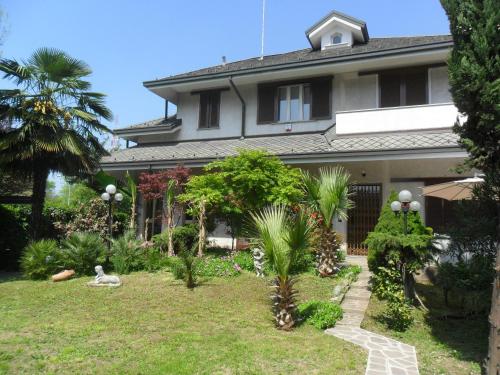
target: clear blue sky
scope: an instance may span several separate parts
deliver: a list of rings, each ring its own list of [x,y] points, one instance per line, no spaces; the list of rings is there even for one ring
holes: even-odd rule
[[[219,64],[223,54],[231,61],[257,56],[260,52],[261,8],[262,0],[185,0],[181,1],[167,0],[4,0],[0,2],[8,17],[9,30],[2,51],[3,57],[21,59],[27,57],[37,48],[44,46],[59,48],[89,64],[93,70],[91,80],[94,90],[108,94],[107,103],[115,115],[115,121],[109,125],[114,128],[163,116],[164,102],[141,85],[143,81],[204,67]],[[387,0],[308,0],[267,0],[265,54],[273,54],[309,47],[303,31],[334,9],[366,21],[371,37],[444,34],[449,33],[448,22],[438,0],[403,1]]]

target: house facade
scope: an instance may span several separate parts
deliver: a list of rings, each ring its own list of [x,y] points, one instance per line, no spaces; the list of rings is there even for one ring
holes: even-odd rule
[[[238,149],[263,149],[279,157],[287,164],[314,171],[323,166],[342,165],[351,173],[354,186],[356,208],[351,211],[347,222],[336,222],[337,230],[343,234],[348,249],[354,253],[363,252],[362,241],[375,224],[382,205],[392,190],[409,189],[421,204],[426,224],[437,229],[446,224],[449,210],[441,200],[421,197],[420,187],[459,177],[452,169],[464,160],[466,153],[457,143],[458,139],[451,129],[459,115],[449,92],[446,61],[452,46],[451,35],[376,38],[369,36],[367,25],[362,21],[335,11],[327,15],[306,31],[306,38],[311,47],[302,50],[233,62],[224,61],[219,65],[143,83],[146,88],[165,100],[166,115],[162,118],[116,130],[116,134],[127,141],[127,148],[116,151],[101,160],[102,169],[118,177],[127,171],[135,175],[150,170],[163,170],[180,164],[198,170],[208,162],[236,154]],[[145,203],[139,209],[139,223],[143,226],[150,209]],[[229,237],[221,225],[212,235],[220,242]],[[167,108],[170,102],[176,105],[177,113],[169,117]]]

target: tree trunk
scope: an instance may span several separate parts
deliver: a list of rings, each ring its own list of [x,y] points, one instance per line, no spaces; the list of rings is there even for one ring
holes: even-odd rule
[[[155,198],[152,203],[152,218],[151,222],[152,222],[151,232],[151,236],[154,236],[155,232],[155,227],[156,209],[156,205],[157,201]]]
[[[48,169],[39,166],[35,166],[33,170],[33,181],[32,204],[31,227],[32,225],[32,239],[37,240],[41,237],[42,233],[42,226],[43,210],[46,191],[47,180],[49,173]]]
[[[205,205],[205,201],[201,201],[200,204],[199,211],[199,215],[198,219],[199,223],[199,232],[198,253],[198,257],[202,257],[203,256],[206,239],[205,217],[205,212],[206,208]]]
[[[337,270],[337,252],[340,248],[340,243],[338,239],[337,235],[333,229],[323,227],[321,230],[320,239],[318,261],[318,271],[321,277],[326,277],[331,276],[335,274]]]
[[[173,235],[173,207],[169,204],[167,204],[166,215],[167,225],[168,245],[168,256],[174,256]]]
[[[489,375],[498,375],[500,372],[500,244],[497,243],[497,251],[495,269],[495,278],[493,284],[491,307],[489,318],[490,328],[488,354],[485,365],[486,373]],[[497,239],[500,238],[500,203],[497,203],[497,218],[498,222],[497,231]]]
[[[136,224],[136,197],[132,197],[131,202],[131,214],[129,228],[131,230],[135,230]]]

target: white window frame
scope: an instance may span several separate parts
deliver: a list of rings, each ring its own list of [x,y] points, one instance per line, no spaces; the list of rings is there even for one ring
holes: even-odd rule
[[[286,111],[286,118],[283,120],[280,119],[281,115],[280,110],[280,104],[281,100],[278,94],[278,122],[281,123],[286,123],[304,121],[309,121],[310,118],[304,120],[304,115],[303,111],[304,107],[304,89],[307,85],[310,89],[310,84],[292,84],[294,85],[278,86],[278,92],[279,94],[282,89],[286,89],[286,104],[287,102]],[[299,87],[299,118],[295,120],[291,120],[291,91],[292,87]],[[308,103],[311,107],[309,111],[309,118],[311,115],[312,103]]]
[[[336,32],[330,36],[330,43],[331,45],[335,45],[342,44],[343,37],[342,33]],[[334,42],[334,41],[336,37],[339,37],[340,39],[341,40],[337,43]]]

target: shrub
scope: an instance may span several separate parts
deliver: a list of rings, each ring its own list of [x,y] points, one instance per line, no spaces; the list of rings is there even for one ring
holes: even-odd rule
[[[144,251],[139,240],[138,242],[133,231],[128,231],[122,236],[112,241],[111,255],[110,259],[113,265],[115,271],[121,274],[127,274],[133,271],[137,271],[143,268],[144,255]]]
[[[367,260],[370,271],[377,272],[378,267],[383,267],[387,266],[389,259],[398,256],[405,259],[405,263],[408,263],[408,267],[415,268],[421,267],[423,263],[428,260],[431,236],[432,229],[424,227],[419,213],[410,212],[407,217],[408,221],[408,234],[404,236],[404,215],[395,215],[390,206],[391,202],[398,199],[396,191],[391,193],[386,203],[383,207],[379,218],[373,232],[369,233],[365,242],[368,246],[368,256]]]
[[[384,319],[389,328],[399,331],[405,331],[413,324],[414,318],[412,314],[411,306],[405,298],[401,282],[401,273],[394,265],[392,261],[389,262],[389,267],[379,267],[377,272],[373,277],[373,285],[372,289],[375,295],[380,299],[387,300],[388,302],[386,311],[382,314]]]
[[[106,250],[103,242],[99,235],[94,233],[74,233],[67,239],[62,242],[62,256],[63,262],[66,268],[74,269],[77,274],[84,275],[93,275],[95,272],[94,268],[98,264],[102,262]]]
[[[238,265],[241,269],[252,272],[256,271],[255,270],[253,257],[250,251],[244,250],[240,251],[239,251],[234,255],[233,259],[234,263]]]
[[[153,246],[150,246],[143,249],[143,259],[142,261],[144,270],[151,272],[157,271],[165,267],[168,267],[168,261],[169,257],[165,257],[160,251],[159,249]]]
[[[39,241],[30,243],[24,250],[20,262],[22,271],[25,276],[31,279],[45,279],[51,275],[62,269],[61,255],[55,240],[48,240],[44,239]]]
[[[196,274],[200,276],[209,277],[229,277],[238,275],[240,272],[239,266],[236,266],[232,259],[228,257],[204,257],[198,262],[197,267]]]
[[[167,266],[170,270],[176,280],[183,280],[185,277],[185,269],[184,265],[179,257],[173,256],[175,257],[168,257],[167,260]]]
[[[300,317],[310,324],[319,329],[323,330],[329,328],[334,327],[337,321],[342,318],[343,314],[342,308],[337,304],[324,301],[313,301],[315,300],[299,304],[298,309]]]
[[[0,228],[2,228],[2,234],[0,237],[0,257],[2,260],[0,269],[11,270],[16,270],[18,265],[18,260],[24,249],[28,243],[29,234],[29,211],[27,215],[19,214],[19,211],[12,210],[9,206],[4,206],[0,205]]]
[[[350,281],[355,281],[362,270],[360,266],[356,265],[349,265],[351,266],[342,267],[338,273],[336,274],[336,278],[344,279],[350,279]]]
[[[179,258],[181,259],[183,268],[184,278],[185,283],[187,288],[194,288],[196,284],[196,278],[197,272],[196,274],[198,262],[194,254],[195,250],[195,246],[190,250],[182,249],[179,253]]]
[[[314,272],[316,269],[316,256],[309,252],[305,252],[298,254],[296,259],[291,268],[291,273],[296,274],[309,271]]]
[[[185,224],[187,225],[175,227],[173,230],[173,239],[174,249],[177,254],[184,248],[191,249],[194,245],[198,238],[198,229],[197,225],[193,224]],[[168,234],[166,231],[159,234],[153,236],[152,240],[156,247],[165,253],[167,251],[168,243]]]

